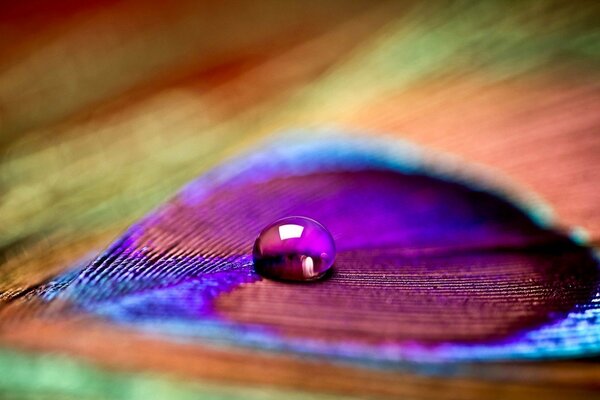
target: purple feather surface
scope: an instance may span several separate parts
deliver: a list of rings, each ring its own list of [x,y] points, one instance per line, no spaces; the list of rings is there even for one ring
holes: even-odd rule
[[[494,174],[443,155],[435,154],[403,142],[334,133],[307,135],[301,132],[284,136],[262,148],[229,161],[186,186],[175,197],[127,230],[119,239],[86,266],[63,277],[65,283],[47,291],[47,301],[62,300],[72,309],[170,339],[289,352],[363,362],[423,362],[541,358],[597,354],[600,349],[600,312],[598,263],[591,249],[553,228],[543,203],[530,194],[512,187]],[[271,222],[290,215],[302,215],[320,221],[332,232],[338,253],[334,266],[324,279],[305,283],[290,283],[266,280],[254,272],[251,248],[259,232]]]

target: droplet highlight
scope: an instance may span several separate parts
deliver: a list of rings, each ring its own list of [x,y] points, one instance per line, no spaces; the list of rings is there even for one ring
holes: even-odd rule
[[[270,224],[262,230],[254,244],[253,255],[255,270],[261,275],[270,279],[298,281],[309,281],[321,278],[333,265],[336,253],[334,240],[329,231],[320,223],[310,218],[299,216],[294,216],[280,219]]]

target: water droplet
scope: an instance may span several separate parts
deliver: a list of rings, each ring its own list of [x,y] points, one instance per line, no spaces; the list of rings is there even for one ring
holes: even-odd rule
[[[255,270],[260,274],[268,278],[283,280],[310,281],[320,278],[330,269],[334,261],[336,252],[333,238],[327,229],[317,221],[306,217],[295,216],[281,219],[270,224],[262,230],[254,244],[253,253]]]

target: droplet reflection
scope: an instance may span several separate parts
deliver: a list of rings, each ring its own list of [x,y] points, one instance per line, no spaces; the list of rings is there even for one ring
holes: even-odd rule
[[[305,217],[295,216],[281,219],[274,222],[264,228],[254,243],[253,254],[255,270],[264,277],[281,280],[308,281],[317,279],[323,276],[332,266],[335,258],[335,246],[332,236],[326,228],[315,220]]]

